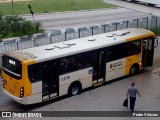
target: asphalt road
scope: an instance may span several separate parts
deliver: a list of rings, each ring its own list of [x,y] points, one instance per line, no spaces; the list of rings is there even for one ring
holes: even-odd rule
[[[84,11],[74,12],[54,13],[44,14],[34,15],[34,19],[41,22],[44,29],[47,30],[62,29],[71,28],[82,27],[105,24],[106,23],[110,23],[118,21],[129,20],[138,18],[142,18],[150,15],[127,9],[123,8],[115,8],[111,9],[96,10]],[[33,20],[32,16],[30,15],[23,15],[23,17],[29,20]]]

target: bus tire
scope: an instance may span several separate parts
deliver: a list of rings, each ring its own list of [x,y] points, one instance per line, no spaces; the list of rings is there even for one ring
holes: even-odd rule
[[[135,3],[137,1],[135,0],[131,0],[131,3]]]
[[[148,2],[148,6],[153,7],[155,6],[155,4],[149,3]]]
[[[72,96],[79,94],[81,91],[82,87],[80,82],[75,82],[71,84],[68,91],[69,95]]]
[[[137,64],[136,64],[132,65],[132,67],[130,68],[130,72],[129,75],[132,76],[138,74],[139,70],[139,65]]]

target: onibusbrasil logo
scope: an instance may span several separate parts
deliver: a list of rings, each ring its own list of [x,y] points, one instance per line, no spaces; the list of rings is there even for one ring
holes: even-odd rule
[[[2,117],[42,117],[42,114],[38,112],[39,113],[30,112],[32,113],[26,113],[12,112],[2,112]]]

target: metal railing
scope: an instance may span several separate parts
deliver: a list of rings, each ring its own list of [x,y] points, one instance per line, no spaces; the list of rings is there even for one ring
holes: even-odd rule
[[[151,30],[154,29],[158,29],[159,26],[160,28],[160,18],[152,16],[153,17],[148,17],[130,20],[116,22],[112,23],[108,23],[100,25],[95,25],[86,27],[76,28],[78,29],[73,28],[69,28],[64,30],[57,30],[51,31],[47,33],[34,34],[34,35],[30,37],[26,36],[21,38],[13,38],[13,40],[12,40],[1,42],[0,47],[0,54],[2,54],[6,52],[14,51],[23,49],[35,47],[43,45],[50,44],[58,42],[65,41],[69,40],[83,37],[90,36],[94,35],[108,32],[122,29],[127,28],[143,28]],[[0,59],[0,67],[1,65],[1,57]]]

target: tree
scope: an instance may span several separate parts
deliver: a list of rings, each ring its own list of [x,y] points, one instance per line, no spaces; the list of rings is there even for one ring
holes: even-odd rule
[[[4,38],[9,36],[12,35],[12,37],[19,37],[27,35],[31,36],[32,35],[35,33],[40,32],[41,32],[45,31],[40,29],[41,25],[41,23],[39,22],[33,22],[25,19],[19,16],[6,16],[4,20],[1,20],[0,30],[2,31],[2,30],[4,31],[0,33],[0,37]]]
[[[23,34],[25,35],[29,35],[30,37],[33,33],[34,35],[33,27],[33,23],[30,21],[24,21],[23,26]]]
[[[9,25],[14,37],[21,36],[23,36],[23,24],[25,20],[24,18],[17,16],[7,16],[5,19],[7,24]]]
[[[41,23],[37,21],[36,23],[35,21],[35,29],[38,31],[40,29],[41,25]]]
[[[0,20],[2,20],[2,14],[0,10]]]
[[[4,20],[0,20],[0,32],[1,30],[0,35],[0,39],[4,38],[8,36],[10,32],[10,27]]]

